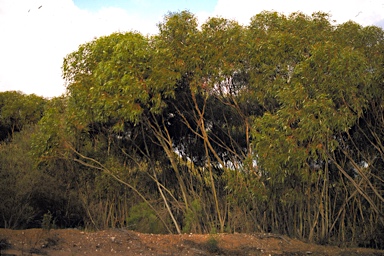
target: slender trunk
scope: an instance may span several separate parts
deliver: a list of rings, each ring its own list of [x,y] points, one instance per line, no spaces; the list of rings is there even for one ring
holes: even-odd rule
[[[179,170],[178,164],[175,158],[176,154],[173,149],[173,145],[171,137],[166,128],[165,127],[164,122],[163,120],[163,125],[161,127],[155,120],[152,124],[150,120],[147,120],[149,125],[152,129],[160,145],[161,145],[165,152],[171,164],[172,168],[174,171],[179,184],[186,210],[189,208],[189,203],[187,193],[187,191],[184,179],[181,176]],[[156,118],[153,114],[153,119],[156,120]]]
[[[198,115],[197,119],[198,121],[197,122],[201,132],[201,136],[204,142],[205,152],[206,150],[206,156],[208,160],[208,167],[210,174],[210,178],[211,182],[212,192],[214,196],[215,206],[217,212],[217,216],[219,220],[220,226],[220,232],[224,232],[225,221],[225,217],[222,216],[216,189],[212,171],[212,166],[210,160],[209,152],[214,153],[212,154],[216,157],[215,158],[223,168],[225,168],[225,164],[224,163],[218,155],[216,151],[213,147],[210,142],[209,136],[207,133],[204,120],[204,109],[202,110],[201,111],[197,103],[195,95],[192,92],[192,97],[195,107],[195,109]]]
[[[120,183],[126,186],[135,192],[149,207],[153,210],[155,214],[163,224],[167,230],[171,233],[172,233],[165,221],[163,219],[152,205],[145,197],[143,194],[138,191],[135,187],[121,179],[120,177],[112,172],[102,164],[96,160],[83,155],[79,152],[74,149],[71,145],[67,145],[73,152],[81,158],[82,159],[73,159],[73,161],[77,162],[83,165],[103,172],[109,175],[114,179]],[[89,161],[90,163],[86,162]]]
[[[157,179],[155,171],[154,172],[154,176],[156,180],[156,182],[158,189],[166,207],[169,214],[173,222],[178,233],[179,234],[181,234],[181,231],[179,226],[176,220],[168,203],[168,201],[165,196],[159,183]]]

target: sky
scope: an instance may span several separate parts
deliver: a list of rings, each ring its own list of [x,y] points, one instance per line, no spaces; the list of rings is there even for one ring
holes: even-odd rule
[[[65,84],[62,78],[61,66],[66,55],[77,50],[79,45],[90,41],[97,37],[110,34],[114,32],[137,31],[145,35],[157,34],[157,23],[162,22],[165,14],[184,10],[188,10],[196,15],[202,24],[209,17],[223,17],[236,20],[246,26],[251,17],[263,11],[275,11],[288,15],[293,12],[300,11],[309,15],[314,12],[321,11],[331,14],[337,24],[352,20],[364,26],[375,25],[384,28],[384,0],[352,0],[348,1],[326,0],[319,1],[297,0],[0,0],[0,91],[16,90],[28,94],[34,94],[48,98],[59,96],[65,92]]]

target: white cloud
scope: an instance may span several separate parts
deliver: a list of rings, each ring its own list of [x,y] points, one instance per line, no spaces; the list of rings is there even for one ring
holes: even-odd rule
[[[107,35],[113,32],[137,30],[145,34],[150,33],[156,33],[156,23],[138,16],[130,15],[124,10],[116,8],[105,8],[93,13],[78,9],[71,0],[58,0],[54,1],[44,0],[0,0],[0,33],[2,40],[0,40],[0,91],[13,90],[19,90],[28,94],[33,93],[47,97],[57,96],[65,92],[64,83],[61,77],[61,69],[63,58],[69,53],[76,50],[80,44],[87,42],[98,36]]]

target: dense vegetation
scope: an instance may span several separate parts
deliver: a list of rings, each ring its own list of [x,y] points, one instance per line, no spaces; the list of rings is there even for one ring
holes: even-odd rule
[[[382,29],[372,26],[366,27],[350,22],[334,26],[326,14],[314,13],[311,17],[298,12],[288,16],[267,12],[260,13],[252,18],[249,26],[243,26],[234,21],[221,18],[211,18],[199,28],[194,14],[185,11],[166,15],[157,35],[148,37],[133,32],[112,34],[86,43],[65,58],[63,65],[63,76],[67,82],[67,92],[64,96],[48,100],[15,92],[0,93],[0,133],[2,141],[0,148],[0,227],[17,228],[41,226],[43,219],[58,227],[83,227],[93,229],[124,227],[144,232],[273,232],[320,243],[381,247],[384,243],[384,114],[384,34]]]

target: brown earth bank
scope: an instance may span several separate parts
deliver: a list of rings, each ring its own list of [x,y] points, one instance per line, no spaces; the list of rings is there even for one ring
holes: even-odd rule
[[[362,248],[342,248],[331,246],[323,246],[307,243],[281,235],[259,233],[251,234],[218,234],[212,235],[196,234],[166,235],[144,234],[123,229],[115,229],[92,232],[88,232],[74,229],[48,230],[37,229],[19,230],[0,229],[0,255],[56,255],[60,256],[79,255],[173,255],[293,255],[366,255],[384,256],[384,251]]]

